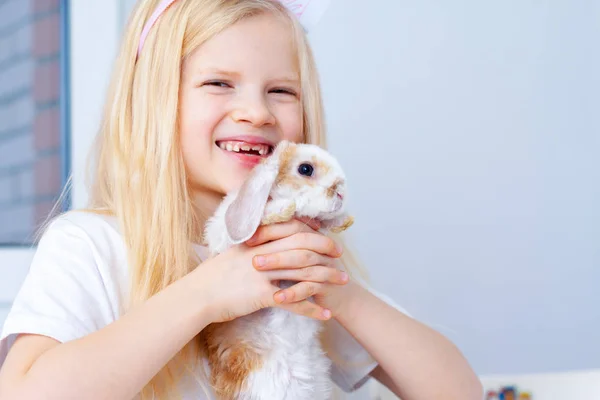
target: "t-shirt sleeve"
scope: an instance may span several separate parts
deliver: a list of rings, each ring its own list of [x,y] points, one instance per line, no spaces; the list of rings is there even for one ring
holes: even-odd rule
[[[5,321],[0,338],[0,368],[3,363],[9,350],[18,334],[24,333],[43,335],[61,342],[77,339],[101,328],[115,318],[101,274],[98,268],[93,243],[83,229],[66,218],[60,217],[51,223],[40,239],[28,272]]]
[[[352,392],[361,388],[370,378],[370,374],[379,364],[356,339],[338,322],[334,318],[325,323],[325,328],[323,337],[325,346],[328,349],[332,363],[331,372],[331,379],[339,388],[346,392]],[[363,286],[374,295],[397,309],[404,314],[409,315],[403,308],[399,306],[390,298],[382,293],[377,291],[363,282]]]

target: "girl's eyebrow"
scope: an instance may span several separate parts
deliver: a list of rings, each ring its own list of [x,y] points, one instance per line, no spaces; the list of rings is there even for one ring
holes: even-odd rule
[[[236,80],[241,78],[241,74],[237,72],[231,71],[226,70],[221,68],[205,68],[203,69],[199,69],[196,73],[201,76],[204,75],[213,75],[224,76],[229,77]],[[298,76],[282,75],[282,76],[269,79],[270,82],[284,83],[296,85],[300,85],[300,80]]]
[[[271,81],[276,82],[288,83],[293,84],[299,84],[300,82],[299,78],[295,77],[281,77],[279,78],[271,79]]]
[[[205,69],[200,69],[200,70],[196,72],[201,75],[217,75],[228,76],[234,78],[239,78],[240,74],[236,72],[224,70],[219,68],[207,68]]]

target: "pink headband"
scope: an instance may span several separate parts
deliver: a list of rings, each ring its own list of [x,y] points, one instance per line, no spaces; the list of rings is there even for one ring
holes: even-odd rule
[[[331,0],[279,0],[283,5],[294,13],[299,19],[301,23],[307,31],[314,26],[323,14]],[[141,34],[137,54],[137,58],[141,53],[142,49],[149,33],[151,29],[158,19],[168,7],[172,5],[177,0],[162,0],[145,25]]]

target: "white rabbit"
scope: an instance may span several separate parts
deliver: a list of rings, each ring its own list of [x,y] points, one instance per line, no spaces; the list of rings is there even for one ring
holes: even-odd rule
[[[320,346],[319,334],[322,322],[277,308],[269,308],[228,322],[211,325],[204,331],[211,371],[211,382],[219,398],[245,400],[326,400],[331,394],[330,361]],[[260,225],[287,221],[294,217],[309,217],[320,221],[322,228],[339,233],[353,224],[353,218],[345,212],[345,177],[340,165],[332,155],[318,146],[281,141],[271,155],[256,166],[239,189],[227,195],[213,216],[206,222],[205,241],[211,254],[215,255],[249,239]],[[294,282],[280,282],[281,287],[289,287]]]

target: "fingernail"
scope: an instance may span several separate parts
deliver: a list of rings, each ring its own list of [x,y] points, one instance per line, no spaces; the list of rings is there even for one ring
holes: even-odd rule
[[[285,293],[284,292],[280,292],[275,295],[275,300],[280,303],[285,301],[286,297]]]
[[[265,256],[256,256],[255,259],[255,265],[258,267],[263,267],[267,264],[266,263],[267,260]]]
[[[342,282],[344,282],[348,281],[349,278],[347,273],[343,272],[341,274],[341,278]]]
[[[329,319],[331,316],[331,312],[327,309],[323,311],[322,314],[324,318]]]
[[[343,253],[343,249],[341,245],[337,243],[336,244],[336,249],[339,255],[341,255]]]

